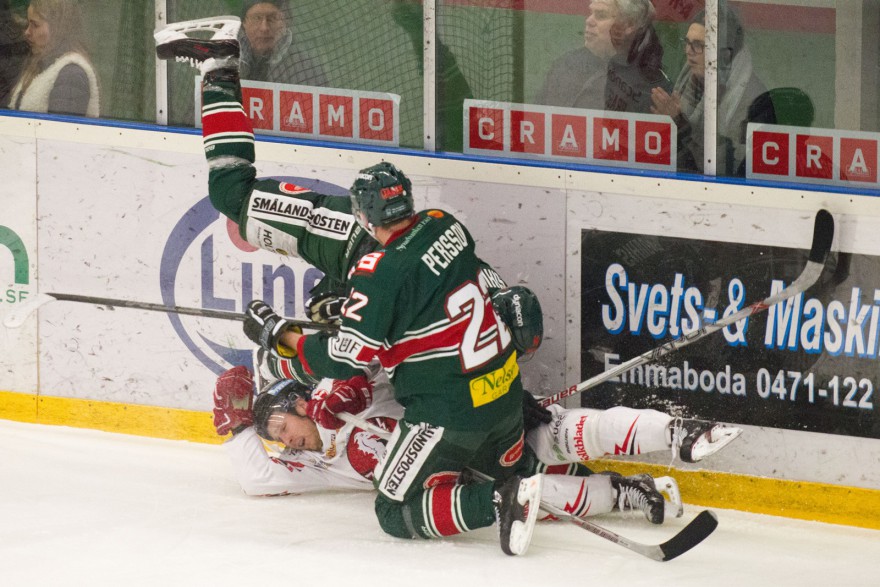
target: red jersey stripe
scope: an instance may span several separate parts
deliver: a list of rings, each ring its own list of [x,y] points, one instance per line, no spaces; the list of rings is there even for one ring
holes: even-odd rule
[[[439,534],[443,536],[449,536],[461,533],[454,521],[453,514],[453,506],[452,493],[456,486],[455,484],[443,484],[434,487],[430,490],[430,508],[429,512],[432,517],[432,521]]]
[[[203,130],[203,136],[207,137],[213,134],[229,132],[242,132],[253,133],[253,128],[251,122],[245,115],[243,111],[222,111],[214,113],[206,114],[202,117]]]

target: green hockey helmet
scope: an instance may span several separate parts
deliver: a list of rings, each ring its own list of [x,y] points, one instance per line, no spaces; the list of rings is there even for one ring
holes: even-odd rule
[[[272,414],[287,413],[296,414],[296,401],[299,397],[308,402],[311,397],[311,390],[306,386],[298,381],[291,379],[283,379],[267,385],[257,397],[253,405],[254,426],[258,435],[266,440],[273,441],[268,431],[268,427]]]
[[[388,162],[382,162],[360,171],[350,190],[353,212],[357,220],[366,231],[374,236],[375,227],[384,226],[409,217],[414,213],[414,206],[411,182],[404,173]]]
[[[491,295],[491,300],[496,312],[511,332],[514,346],[520,358],[528,358],[538,349],[543,339],[543,316],[540,304],[534,292],[523,286],[518,285],[501,289]]]

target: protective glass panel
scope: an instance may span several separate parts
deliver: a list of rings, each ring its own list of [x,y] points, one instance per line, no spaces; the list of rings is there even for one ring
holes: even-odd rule
[[[593,164],[675,171],[676,166],[675,149],[675,127],[670,117],[653,110],[652,93],[655,87],[671,94],[672,80],[668,72],[680,70],[682,57],[678,41],[683,17],[681,3],[652,2],[648,0],[602,0],[582,1],[538,0],[498,3],[445,0],[443,12],[438,18],[442,28],[449,14],[467,11],[506,15],[508,26],[491,43],[498,56],[489,62],[480,54],[477,62],[493,68],[506,83],[495,93],[473,91],[475,101],[467,102],[464,120],[467,153],[549,160],[574,164]],[[469,62],[456,54],[458,64],[467,76]]]
[[[725,3],[738,10],[752,54],[753,73],[766,87],[767,93],[759,96],[748,110],[746,178],[777,180],[873,189],[879,188],[877,167],[880,124],[878,120],[878,27],[880,23],[880,4],[876,0],[836,2],[825,0],[809,0],[792,5],[788,1],[757,4],[735,2]],[[774,125],[766,124],[766,109],[772,110]],[[741,170],[725,169],[725,174],[739,175]]]
[[[340,139],[421,148],[423,123],[421,21],[411,22],[394,11],[397,3],[385,0],[275,0],[262,2],[234,0],[171,1],[168,7],[168,21],[172,22],[223,15],[233,15],[242,18],[242,83],[268,92],[267,97],[281,95],[274,122],[255,123],[256,131],[282,135],[298,118],[315,116],[313,125],[309,125],[309,138],[336,140]],[[197,122],[194,117],[194,82],[197,71],[180,65],[169,66],[169,123],[191,127]],[[314,99],[313,111],[287,99],[279,92],[293,92],[297,95],[310,94]],[[384,128],[393,126],[397,140],[386,142]],[[381,105],[385,99],[397,102],[397,107],[384,109]],[[302,88],[327,88],[326,92]],[[251,118],[260,113],[251,111]]]
[[[108,2],[56,0],[0,0],[0,105],[20,110],[94,116],[105,118],[151,122],[155,120],[155,65],[152,37],[154,14],[153,0],[128,0],[124,2]],[[26,34],[29,23],[32,30]]]
[[[781,125],[791,127],[833,127],[835,106],[834,81],[836,75],[835,50],[835,3],[819,0],[800,2],[795,5],[789,2],[729,2],[719,1],[718,14],[717,124],[717,175],[744,177],[750,164],[755,162],[749,147],[749,125]],[[706,28],[697,23],[691,23],[688,36],[704,34]]]
[[[461,152],[462,148],[464,101],[470,99],[515,102],[522,102],[523,46],[523,13],[521,3],[508,0],[489,0],[466,2],[458,0],[437,0],[436,82],[436,146],[438,150]],[[399,1],[398,5],[412,11],[414,4]]]

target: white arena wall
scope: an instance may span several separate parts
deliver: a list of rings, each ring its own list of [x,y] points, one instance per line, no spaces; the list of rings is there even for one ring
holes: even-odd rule
[[[263,272],[274,274],[275,293],[296,300],[289,312],[301,317],[304,294],[318,276],[305,263],[235,244],[207,201],[207,171],[199,135],[148,129],[0,115],[0,226],[6,229],[0,253],[0,320],[38,292],[56,292],[241,312],[243,298],[264,297]],[[442,207],[462,219],[477,240],[479,253],[511,283],[522,283],[537,292],[545,312],[545,342],[537,357],[522,367],[527,388],[546,396],[581,380],[581,231],[587,229],[794,248],[809,248],[815,211],[826,207],[838,223],[833,251],[880,256],[880,200],[874,197],[791,188],[754,187],[736,183],[658,178],[640,174],[601,173],[335,146],[313,146],[268,139],[257,142],[258,174],[320,179],[344,191],[357,170],[384,158],[394,161],[413,179],[418,207]],[[57,301],[42,307],[18,329],[4,329],[0,342],[0,418],[80,426],[188,440],[218,442],[211,427],[212,387],[218,370],[249,346],[239,322]],[[880,440],[747,425],[743,437],[707,463],[675,466],[686,500],[880,528]],[[828,499],[849,499],[852,516],[827,517]],[[637,468],[666,472],[669,457],[652,460],[642,457]],[[610,465],[627,472],[632,465],[615,462]],[[799,498],[784,497],[797,487]],[[872,398],[880,410],[880,392]]]

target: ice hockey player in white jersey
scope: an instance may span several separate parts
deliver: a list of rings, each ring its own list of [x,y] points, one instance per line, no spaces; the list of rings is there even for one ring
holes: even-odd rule
[[[373,424],[392,431],[403,411],[383,385],[376,392],[363,376],[346,381],[323,380],[312,390],[296,380],[282,379],[266,386],[254,401],[254,381],[250,371],[240,366],[229,370],[218,378],[215,388],[215,426],[219,434],[234,433],[224,446],[232,464],[235,476],[247,495],[285,495],[337,489],[373,490],[372,473],[380,457],[384,455],[385,441],[375,435],[340,420],[332,422],[324,418],[329,427],[320,426],[314,419],[323,404],[322,399],[332,395],[331,401],[347,397],[360,403],[348,407]],[[239,407],[232,407],[232,402],[241,402]]]
[[[254,401],[255,382],[249,369],[237,366],[218,377],[214,394],[214,423],[219,435],[234,434],[223,445],[231,461],[236,478],[247,495],[282,495],[331,490],[373,490],[373,471],[384,455],[385,440],[337,417],[340,412],[353,413],[385,431],[393,431],[403,408],[393,400],[388,382],[381,373],[372,382],[361,376],[345,381],[323,380],[312,390],[294,379],[281,379],[265,385]],[[715,452],[738,435],[740,429],[705,422],[690,429],[702,431],[685,451],[674,443],[685,422],[653,410],[636,410],[620,407],[607,410],[577,409],[569,410],[553,405],[548,412],[532,400],[523,410],[528,433],[524,459],[532,471],[545,473],[543,500],[578,516],[606,514],[616,509],[639,509],[651,523],[662,523],[667,512],[681,516],[681,501],[676,482],[670,476],[654,479],[647,475],[594,474],[580,462],[613,454],[642,454],[648,452],[678,450],[681,456],[692,457],[696,445],[699,459]]]

